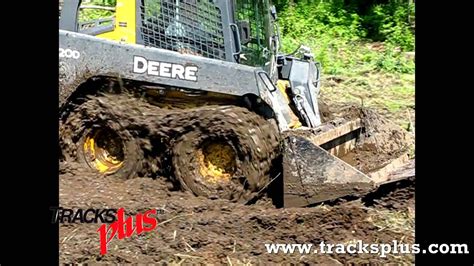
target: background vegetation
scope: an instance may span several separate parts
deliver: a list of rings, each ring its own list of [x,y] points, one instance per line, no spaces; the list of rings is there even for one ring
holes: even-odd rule
[[[286,53],[297,48],[299,44],[304,44],[310,47],[323,68],[322,98],[334,104],[351,102],[375,108],[404,127],[413,127],[414,115],[414,82],[415,62],[414,58],[415,40],[415,7],[413,1],[406,0],[278,0],[275,3],[279,12],[279,22],[283,38],[283,48]]]
[[[400,73],[414,73],[414,61],[402,55],[402,52],[413,51],[415,46],[414,37],[414,4],[404,0],[374,1],[348,1],[341,0],[323,1],[319,0],[315,1],[307,0],[282,3],[277,3],[280,9],[280,24],[283,36],[283,46],[287,51],[294,50],[300,43],[304,43],[313,48],[319,61],[325,66],[325,73],[338,74],[348,72],[378,70]],[[367,45],[375,42],[380,44],[375,46]]]

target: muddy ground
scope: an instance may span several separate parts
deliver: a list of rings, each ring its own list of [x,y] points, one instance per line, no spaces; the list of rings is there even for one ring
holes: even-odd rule
[[[222,200],[211,200],[178,191],[169,191],[167,183],[160,179],[140,178],[124,181],[87,174],[77,170],[61,175],[60,185],[61,206],[66,208],[117,208],[124,207],[129,215],[155,208],[164,208],[164,213],[158,215],[159,223],[156,229],[151,232],[123,240],[114,239],[109,246],[109,252],[104,256],[99,255],[99,243],[98,224],[60,224],[60,261],[66,263],[96,262],[125,263],[177,263],[181,262],[192,263],[238,264],[283,263],[322,263],[326,264],[412,261],[411,257],[390,256],[382,258],[372,254],[338,254],[330,255],[312,254],[303,256],[299,254],[267,254],[264,243],[312,243],[317,244],[323,241],[330,243],[346,243],[359,239],[367,243],[390,243],[394,240],[404,243],[414,243],[414,232],[383,228],[384,218],[380,217],[379,211],[389,210],[393,207],[366,207],[360,201],[341,203],[335,206],[326,206],[311,208],[277,209],[267,200],[251,206],[245,206]],[[398,211],[413,212],[413,202],[402,195],[400,199],[394,196]]]
[[[104,256],[99,255],[99,224],[60,224],[60,263],[104,262],[112,263],[205,263],[238,265],[243,264],[286,263],[317,263],[324,264],[409,262],[413,264],[413,256],[402,256],[398,254],[390,254],[384,258],[371,254],[267,254],[264,243],[312,243],[317,246],[321,241],[337,244],[361,240],[365,243],[390,243],[395,240],[401,243],[414,243],[413,227],[414,193],[412,183],[407,186],[401,183],[392,189],[373,194],[361,200],[342,201],[310,208],[276,209],[269,199],[263,198],[253,205],[248,206],[223,200],[215,200],[194,196],[187,192],[177,190],[164,178],[137,178],[122,180],[93,174],[74,163],[62,163],[60,177],[60,205],[64,208],[125,208],[127,216],[153,209],[161,209],[162,213],[158,214],[158,226],[153,231],[122,240],[113,239],[109,245],[109,252]],[[389,125],[382,126],[386,121],[379,120],[375,130],[367,134],[366,141],[359,146],[360,156],[355,154],[353,160],[358,163],[357,167],[363,169],[378,160],[374,159],[382,153],[386,156],[396,156],[400,147],[412,141],[409,136],[396,130]],[[381,141],[383,135],[387,141]],[[373,136],[377,136],[375,143]]]

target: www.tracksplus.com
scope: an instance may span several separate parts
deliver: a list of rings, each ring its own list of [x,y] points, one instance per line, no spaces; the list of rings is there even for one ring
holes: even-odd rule
[[[305,244],[265,244],[265,246],[267,253],[274,254],[280,253],[287,254],[293,254],[295,253],[302,254],[377,254],[383,258],[387,256],[387,254],[435,254],[439,253],[444,254],[469,254],[468,248],[467,244],[430,244],[427,249],[421,249],[419,244],[412,244],[400,243],[395,240],[390,244],[367,244],[360,240],[346,244],[331,244],[320,241],[319,245],[314,245],[309,243]]]

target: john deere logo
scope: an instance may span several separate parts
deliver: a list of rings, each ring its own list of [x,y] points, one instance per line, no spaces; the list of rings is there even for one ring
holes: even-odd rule
[[[197,81],[197,76],[198,66],[186,66],[179,64],[163,62],[148,60],[146,58],[138,56],[134,56],[133,72],[140,74],[145,74],[162,77],[176,79],[191,81]]]

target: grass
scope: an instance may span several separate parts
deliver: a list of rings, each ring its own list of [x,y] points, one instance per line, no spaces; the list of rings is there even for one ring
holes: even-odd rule
[[[415,101],[414,74],[390,73],[378,71],[379,72],[369,72],[356,74],[325,75],[322,79],[321,94],[321,99],[331,104],[348,104],[346,103],[357,104],[366,107],[373,108],[386,117],[392,120],[404,128],[408,128],[410,123],[414,122]]]
[[[393,239],[398,241],[399,244],[411,244],[415,236],[415,219],[414,210],[408,206],[407,210],[392,210],[384,209],[368,208],[368,212],[369,216],[367,221],[371,223],[377,227],[380,232],[385,230],[395,232],[403,235],[402,239]],[[388,253],[390,254],[385,254],[390,257],[392,261],[401,264],[406,265],[413,264],[414,259],[414,255],[406,254]]]
[[[414,216],[413,212],[408,209],[403,211],[399,210],[393,210],[383,209],[381,210],[373,208],[369,208],[369,221],[377,227],[378,227],[380,231],[384,230],[388,230],[397,233],[414,236]]]
[[[351,39],[347,37],[340,37],[334,36],[333,29],[318,35],[305,38],[291,38],[284,35],[283,42],[284,51],[292,51],[301,44],[309,46],[314,54],[315,60],[321,64],[322,70],[321,98],[328,104],[357,104],[374,109],[387,118],[392,120],[404,128],[414,125],[415,95],[415,61],[413,52],[405,53],[397,46],[381,42],[373,42],[359,38]]]

